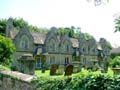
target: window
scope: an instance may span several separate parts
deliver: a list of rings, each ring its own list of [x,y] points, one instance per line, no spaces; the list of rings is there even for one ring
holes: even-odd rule
[[[55,46],[56,48],[55,41],[56,40],[51,39],[49,43],[49,50],[51,51],[55,51]]]
[[[20,47],[23,48],[28,48],[29,46],[29,42],[27,41],[29,41],[27,37],[28,36],[23,35],[25,36],[22,36],[20,43]]]
[[[28,48],[28,44],[27,40],[23,40],[22,42],[21,40],[21,48]]]
[[[68,52],[69,52],[69,45],[66,45],[65,47],[65,51]]]

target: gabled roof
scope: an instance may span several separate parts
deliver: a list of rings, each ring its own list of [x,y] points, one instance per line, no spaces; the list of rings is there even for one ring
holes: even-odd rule
[[[35,45],[36,44],[44,44],[46,38],[46,34],[42,34],[37,32],[30,32],[33,37]],[[79,48],[79,43],[78,39],[74,38],[70,38],[70,39],[72,43],[73,48]],[[16,35],[17,35],[19,31],[17,30],[11,30],[10,33],[10,38],[13,39],[14,39]],[[57,35],[58,41],[60,39],[59,35],[58,37]]]
[[[44,43],[46,36],[47,35],[36,32],[30,32],[33,37],[35,45],[36,44],[44,44]],[[15,30],[11,30],[10,33],[10,38],[13,39],[14,39],[16,35],[17,35],[19,31]]]

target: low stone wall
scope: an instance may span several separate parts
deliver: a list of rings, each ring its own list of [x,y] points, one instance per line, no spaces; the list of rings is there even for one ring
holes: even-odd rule
[[[32,84],[31,81],[34,77],[35,76],[24,74],[19,72],[13,71],[0,71],[0,90],[36,90],[34,89],[35,87],[36,86]]]

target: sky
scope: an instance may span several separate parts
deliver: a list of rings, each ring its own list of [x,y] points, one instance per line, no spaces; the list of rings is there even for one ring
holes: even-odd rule
[[[89,0],[92,2],[87,2],[87,0],[0,0],[0,19],[5,18],[13,17],[18,18],[22,18],[30,24],[40,27],[45,27],[49,28],[53,26],[60,27],[68,27],[72,26],[79,27],[81,28],[81,32],[85,33],[85,32],[90,34],[94,36],[95,37],[97,41],[102,37],[106,39],[111,43],[113,47],[117,47],[120,46],[120,32],[114,33],[115,27],[114,19],[120,14],[120,0],[109,0],[109,3],[104,3],[103,1],[103,4],[99,6],[95,6],[92,0]]]

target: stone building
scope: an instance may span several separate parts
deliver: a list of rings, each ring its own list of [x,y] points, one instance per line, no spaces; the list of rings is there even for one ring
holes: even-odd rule
[[[84,34],[82,32],[79,39],[73,38],[68,37],[67,35],[63,35],[59,36],[57,35],[57,31],[55,27],[52,27],[48,33],[47,34],[43,34],[36,32],[31,32],[25,27],[21,28],[21,30],[14,30],[14,27],[12,23],[12,19],[9,19],[7,24],[6,27],[6,37],[12,38],[14,45],[15,43],[16,51],[13,56],[15,66],[19,66],[18,59],[25,54],[29,54],[32,55],[36,63],[35,66],[36,69],[40,69],[48,67],[52,64],[64,65],[65,66],[68,64],[73,64],[74,62],[78,62],[80,65],[80,69],[81,67],[92,68],[96,63],[97,65],[102,67],[101,65],[102,61],[106,62],[109,62],[110,50],[111,49],[107,47],[107,42],[105,39],[101,39],[99,43],[99,45],[94,38],[87,40],[84,38]],[[104,54],[104,58],[100,58],[98,57],[102,57],[101,54]],[[102,59],[104,60],[101,61],[101,59]],[[100,56],[99,54],[100,52]],[[99,49],[100,48],[102,49]]]

